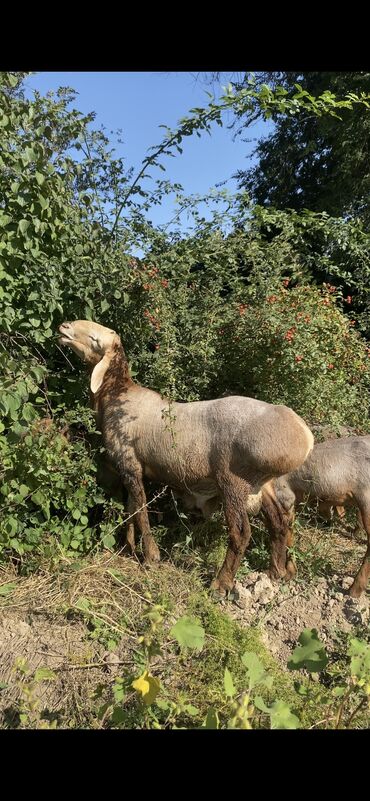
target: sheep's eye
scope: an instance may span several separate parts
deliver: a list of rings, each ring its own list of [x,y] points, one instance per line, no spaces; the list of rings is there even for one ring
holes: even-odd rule
[[[93,342],[97,342],[97,337],[93,336],[94,335],[89,335],[89,337]]]

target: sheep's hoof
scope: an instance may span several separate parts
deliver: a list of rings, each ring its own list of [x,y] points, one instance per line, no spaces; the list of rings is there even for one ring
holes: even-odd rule
[[[287,561],[286,569],[286,573],[284,579],[287,582],[294,578],[297,574],[297,570],[296,566],[292,560]]]
[[[155,544],[148,549],[144,556],[144,564],[148,566],[152,565],[153,566],[159,563],[160,561],[160,553],[158,548]]]
[[[227,597],[228,600],[235,603],[236,602],[239,600],[240,600],[240,594],[236,588],[235,586],[233,589],[228,592]]]
[[[286,579],[286,573],[287,571],[285,567],[280,569],[273,567],[274,568],[270,568],[266,571],[266,575],[273,581],[279,581],[283,579]]]
[[[217,602],[228,600],[233,601],[237,601],[239,598],[239,594],[235,586],[229,589],[228,589],[223,586],[221,586],[219,580],[215,579],[212,583],[210,589],[210,594],[213,599]]]

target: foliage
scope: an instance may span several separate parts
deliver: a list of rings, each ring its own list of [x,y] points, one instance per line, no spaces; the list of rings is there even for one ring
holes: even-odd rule
[[[275,127],[269,135],[258,143],[255,153],[258,159],[256,165],[248,170],[238,172],[239,184],[249,192],[256,203],[281,209],[290,208],[299,211],[307,209],[317,212],[324,211],[333,216],[358,216],[366,222],[367,231],[369,224],[369,201],[370,175],[368,163],[368,144],[370,129],[370,118],[366,104],[348,111],[344,110],[339,116],[310,114],[298,116],[273,112]],[[309,72],[301,74],[294,72],[278,74],[269,72],[263,76],[271,93],[282,88],[289,94],[298,90],[302,97],[307,95],[322,96],[369,93],[370,87],[370,72]],[[236,92],[248,84],[246,80],[236,85]]]
[[[291,405],[311,422],[346,423],[366,431],[363,410],[368,406],[368,350],[345,313],[352,282],[365,282],[369,269],[367,236],[358,224],[319,215],[252,208],[243,192],[231,198],[224,190],[212,193],[213,214],[208,222],[199,213],[200,198],[184,198],[178,185],[157,179],[149,190],[147,180],[152,169],[163,165],[163,159],[180,151],[183,137],[210,130],[229,108],[240,119],[244,113],[295,115],[298,119],[309,110],[320,118],[367,108],[365,95],[321,93],[318,97],[277,87],[276,92],[253,81],[236,92],[229,86],[217,103],[214,99],[203,109],[195,109],[147,155],[136,177],[116,155],[103,131],[93,130],[94,113],[83,115],[73,107],[75,96],[71,88],[26,100],[22,88],[23,74],[1,73],[0,136],[0,359],[1,373],[0,468],[1,474],[0,549],[3,560],[12,554],[23,571],[35,566],[40,556],[57,558],[59,553],[86,552],[96,546],[114,547],[124,510],[99,487],[100,438],[91,443],[95,424],[87,411],[88,393],[82,365],[73,354],[70,362],[54,340],[62,319],[94,319],[119,331],[136,378],[176,400],[198,400],[235,392]],[[194,222],[188,235],[175,226],[156,231],[147,221],[148,209],[172,191]],[[356,303],[361,325],[366,329],[367,293],[365,288]],[[146,257],[142,260],[130,256],[132,242],[145,247]],[[63,436],[67,425],[81,432],[75,436]]]
[[[184,698],[179,702],[171,699],[158,678],[150,672],[150,662],[163,652],[158,642],[159,630],[163,623],[163,617],[157,606],[147,616],[152,615],[151,634],[146,636],[144,649],[146,666],[142,674],[134,680],[130,676],[116,679],[113,689],[113,696],[116,704],[107,702],[100,708],[99,717],[111,725],[125,728],[134,721],[136,726],[159,729],[164,728],[193,728],[201,710]],[[236,688],[232,674],[226,665],[224,669],[224,702],[218,709],[210,706],[201,724],[201,728],[212,729],[250,729],[254,728],[293,729],[301,728],[300,719],[285,701],[277,697],[273,690],[274,678],[254,652],[247,652],[240,656],[244,669],[244,689],[240,693]],[[320,714],[324,714],[324,719],[316,724],[325,728],[347,728],[370,703],[370,645],[362,640],[352,639],[349,644],[348,657],[352,657],[345,676],[340,678],[339,685],[335,663],[332,676],[333,680],[327,690],[323,684],[318,688],[310,681],[296,682],[296,708],[301,706],[303,698],[305,704],[314,705],[320,696]],[[324,647],[318,638],[316,630],[304,629],[299,638],[300,645],[294,651],[288,665],[293,670],[306,669],[311,673],[321,673],[329,661]],[[137,703],[134,716],[130,710],[129,688],[136,690]],[[272,692],[274,700],[268,704]],[[192,651],[197,652],[199,648],[193,646]],[[203,637],[208,637],[203,628]],[[189,719],[194,718],[194,724],[190,723]],[[125,701],[128,705],[125,712]]]

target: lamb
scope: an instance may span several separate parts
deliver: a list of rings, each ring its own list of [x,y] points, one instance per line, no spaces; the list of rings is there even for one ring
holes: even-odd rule
[[[89,366],[91,398],[106,450],[119,472],[128,493],[128,512],[134,516],[129,524],[127,538],[131,548],[135,549],[134,520],[142,537],[144,558],[147,563],[159,562],[160,554],[150,530],[143,477],[168,485],[181,494],[195,495],[205,504],[221,497],[229,533],[229,542],[224,562],[211,587],[222,595],[232,590],[236,573],[251,535],[247,510],[259,507],[262,497],[261,490],[265,483],[297,468],[305,461],[313,446],[313,435],[302,419],[289,407],[273,405],[251,398],[232,396],[215,400],[186,403],[171,403],[156,392],[133,382],[120,338],[115,331],[90,321],[64,322],[59,328],[60,344],[68,346]],[[285,551],[283,541],[281,547],[281,565]]]
[[[367,549],[361,566],[350,589],[350,596],[359,597],[366,588],[370,572],[370,436],[352,436],[344,438],[332,439],[315,445],[306,462],[290,474],[274,480],[270,488],[287,519],[287,543],[289,548],[293,543],[294,506],[306,497],[320,500],[321,510],[328,511],[332,505],[340,512],[349,506],[358,506],[362,523],[367,535]]]

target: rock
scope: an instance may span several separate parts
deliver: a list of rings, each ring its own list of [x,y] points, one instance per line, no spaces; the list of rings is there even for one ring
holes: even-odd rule
[[[256,583],[254,587],[254,596],[257,601],[263,605],[264,605],[270,602],[274,596],[275,592],[271,580],[266,576],[262,576]]]
[[[105,652],[104,655],[104,661],[106,662],[109,672],[115,672],[118,668],[120,661],[120,659],[118,655],[114,653],[110,652]]]
[[[256,571],[249,573],[244,580],[244,586],[248,587],[256,582],[260,576],[260,575],[261,574]]]
[[[243,586],[240,582],[235,582],[235,586],[239,596],[237,603],[238,606],[244,609],[249,608],[252,604],[253,599],[251,590],[250,590]]]
[[[342,579],[341,585],[343,589],[349,589],[353,582],[353,577],[347,576]]]
[[[266,605],[272,600],[273,594],[272,592],[272,594],[267,590],[265,590],[259,594],[258,599],[259,603],[262,605]]]
[[[351,598],[346,601],[344,608],[344,614],[347,620],[353,625],[357,625],[363,623],[361,612],[357,609],[353,603],[353,599]]]
[[[31,627],[28,623],[20,621],[19,621],[17,625],[17,630],[20,635],[27,635],[29,636],[31,632]]]

